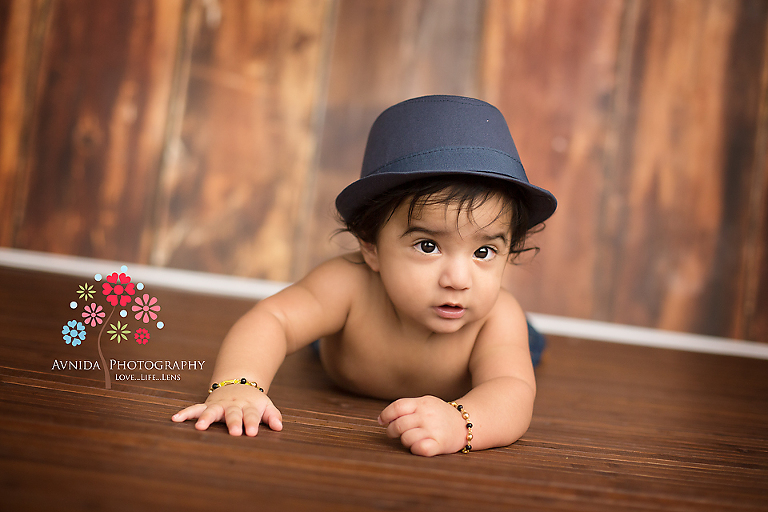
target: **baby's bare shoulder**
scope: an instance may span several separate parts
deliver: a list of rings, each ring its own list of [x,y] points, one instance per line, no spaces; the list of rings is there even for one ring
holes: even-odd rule
[[[322,278],[351,277],[364,278],[371,272],[360,253],[356,252],[342,255],[328,260],[314,268],[307,277],[319,276]]]
[[[296,284],[314,291],[321,291],[325,294],[330,293],[357,294],[364,290],[367,282],[370,278],[371,271],[359,253],[351,253],[333,258],[317,266],[305,277]]]
[[[509,314],[509,312],[513,310],[523,315],[522,309],[517,300],[512,293],[501,287],[498,298],[492,312],[492,314],[504,313]]]
[[[520,305],[513,295],[507,290],[501,289],[497,301],[488,316],[480,333],[482,337],[496,341],[510,339],[509,333],[519,334],[524,331],[527,332],[526,320],[525,315]]]

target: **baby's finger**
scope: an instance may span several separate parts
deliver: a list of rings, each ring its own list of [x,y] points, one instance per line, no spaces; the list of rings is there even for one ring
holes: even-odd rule
[[[427,437],[420,440],[416,442],[410,446],[410,450],[413,454],[423,456],[430,457],[441,454],[439,443],[435,439]]]
[[[206,409],[206,404],[195,404],[184,409],[178,412],[172,416],[172,420],[176,422],[183,422],[189,419],[194,419],[199,417],[202,412]]]
[[[414,399],[404,398],[395,401],[385,408],[380,414],[378,419],[379,425],[388,425],[388,424],[401,416],[414,413],[416,409],[416,402]]]
[[[277,431],[281,431],[283,427],[282,420],[282,416],[279,410],[271,403],[269,403],[266,408],[262,416],[262,421],[269,426],[272,430]]]
[[[245,428],[245,432],[247,436],[257,436],[259,424],[261,420],[261,414],[258,408],[251,406],[247,406],[243,408],[243,423]]]
[[[240,406],[232,405],[225,409],[225,419],[230,435],[239,436],[242,434],[243,420],[243,410]]]
[[[430,437],[429,433],[425,429],[421,428],[414,428],[404,432],[400,437],[401,443],[406,447],[410,449],[412,446],[421,441]]]
[[[199,416],[199,418],[194,427],[199,430],[205,430],[213,423],[221,420],[224,415],[224,411],[223,407],[217,404],[212,405],[208,405],[204,411]]]
[[[408,414],[395,419],[390,422],[386,430],[387,436],[391,438],[397,438],[409,430],[420,427],[420,418],[415,414]]]

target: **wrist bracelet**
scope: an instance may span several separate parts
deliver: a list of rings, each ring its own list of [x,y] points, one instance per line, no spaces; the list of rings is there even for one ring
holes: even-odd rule
[[[472,448],[470,442],[472,441],[473,437],[472,429],[473,425],[470,421],[470,417],[468,412],[464,410],[463,406],[454,402],[450,402],[450,405],[457,409],[462,415],[462,417],[466,422],[467,434],[466,438],[467,442],[466,446],[461,449],[461,453],[468,453]]]
[[[264,392],[263,388],[259,387],[257,383],[249,381],[245,378],[236,379],[232,379],[223,381],[218,383],[213,383],[208,391],[210,393],[219,388],[222,387],[233,384],[242,384],[249,385],[257,389],[262,392]]]

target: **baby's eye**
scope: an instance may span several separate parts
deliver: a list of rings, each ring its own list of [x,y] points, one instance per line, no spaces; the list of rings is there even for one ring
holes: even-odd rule
[[[487,246],[483,246],[475,251],[474,257],[483,260],[487,260],[492,258],[497,252],[492,248]]]
[[[436,243],[430,240],[422,240],[415,245],[416,249],[424,253],[429,254],[434,252],[438,249]]]

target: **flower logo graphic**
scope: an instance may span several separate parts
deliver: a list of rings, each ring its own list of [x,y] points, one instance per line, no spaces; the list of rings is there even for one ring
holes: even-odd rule
[[[124,318],[128,316],[128,308],[138,291],[144,290],[144,283],[140,282],[134,283],[128,273],[127,266],[123,265],[118,272],[113,272],[104,276],[100,273],[94,274],[94,280],[101,285],[103,296],[110,307],[105,304],[99,304],[98,284],[94,286],[87,282],[78,286],[75,292],[77,297],[86,303],[81,312],[82,321],[72,320],[62,326],[62,338],[68,345],[75,346],[81,345],[86,338],[86,328],[98,328],[96,346],[104,373],[105,389],[111,389],[111,378],[106,358],[102,349],[102,336],[106,333],[110,336],[109,340],[119,343],[124,340],[128,340],[132,330],[129,325],[130,319],[125,323],[118,320],[116,324],[109,322],[115,313]],[[143,322],[143,327],[134,330],[134,340],[141,345],[146,345],[151,337],[150,330],[153,326],[159,330],[164,328],[164,322],[157,321],[160,308],[157,298],[145,293],[141,296],[135,297],[135,303],[131,308],[136,321]],[[77,301],[72,300],[68,305],[72,310],[79,307]]]
[[[142,328],[138,328],[134,334],[135,339],[138,344],[145,344],[150,340],[150,335],[147,329]]]
[[[160,306],[156,304],[158,299],[154,297],[150,298],[149,294],[143,294],[142,298],[137,296],[134,303],[138,304],[131,307],[134,312],[138,312],[135,316],[136,320],[141,320],[145,323],[147,323],[151,320],[156,320],[158,315],[154,312],[160,311]]]
[[[127,329],[127,324],[122,324],[119,320],[116,325],[110,324],[111,329],[106,332],[111,335],[110,340],[117,339],[118,344],[122,340],[127,340],[127,336],[131,331]]]
[[[62,331],[64,341],[74,347],[80,345],[83,340],[85,340],[86,335],[85,331],[85,327],[82,322],[79,322],[75,320],[71,320],[64,325]]]
[[[102,306],[92,303],[94,304],[84,306],[85,312],[82,313],[82,317],[85,319],[84,322],[92,327],[94,327],[102,323],[105,316]]]
[[[83,285],[79,286],[78,293],[79,298],[88,301],[92,299],[95,291],[93,286],[87,283]]]
[[[131,278],[124,273],[118,274],[115,272],[106,278],[107,282],[102,285],[103,294],[107,296],[107,301],[112,305],[116,307],[118,303],[123,307],[130,303],[131,296],[135,294],[135,285],[131,282]]]

